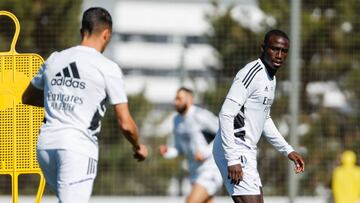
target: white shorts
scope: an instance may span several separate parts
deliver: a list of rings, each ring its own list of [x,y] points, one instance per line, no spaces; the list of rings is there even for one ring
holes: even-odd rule
[[[96,176],[97,170],[97,160],[81,154],[67,150],[37,150],[37,158],[40,166],[45,177],[47,183],[56,194],[59,200],[59,203],[88,203],[92,192],[93,183]]]
[[[213,170],[209,170],[201,172],[192,182],[192,184],[198,184],[202,186],[206,189],[209,196],[214,196],[217,191],[221,188],[222,184],[222,179],[221,175],[217,169]]]
[[[232,196],[251,195],[257,195],[261,194],[260,187],[262,187],[261,180],[259,174],[257,170],[256,150],[251,150],[245,149],[240,152],[239,157],[242,157],[242,169],[244,173],[242,182],[240,181],[239,185],[232,184],[230,179],[228,177],[228,173],[227,162],[224,156],[223,150],[216,149],[214,144],[214,155],[215,161],[220,171],[223,178],[224,184],[226,188],[228,193]]]

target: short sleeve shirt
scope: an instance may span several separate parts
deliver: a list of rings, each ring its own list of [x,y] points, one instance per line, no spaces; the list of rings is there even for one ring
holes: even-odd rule
[[[117,64],[108,59],[99,52],[93,48],[82,46],[76,46],[59,52],[55,52],[47,59],[31,82],[33,86],[44,91],[45,121],[41,128],[38,144],[38,149],[68,149],[77,151],[97,157],[97,138],[99,134],[101,125],[100,119],[104,116],[106,109],[105,103],[114,104],[127,103],[127,97],[125,91],[122,71]]]

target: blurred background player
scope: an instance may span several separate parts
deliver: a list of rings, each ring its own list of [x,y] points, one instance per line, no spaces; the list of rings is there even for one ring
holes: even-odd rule
[[[112,32],[112,20],[110,15],[104,8],[94,7],[84,11],[82,21],[81,35],[82,39],[80,45],[58,52],[52,53],[42,66],[23,94],[23,104],[45,107],[45,119],[40,131],[37,146],[37,157],[41,168],[48,184],[55,191],[60,203],[85,203],[89,201],[92,191],[93,183],[97,173],[98,153],[98,138],[100,131],[100,121],[105,113],[105,105],[108,101],[114,108],[119,125],[125,136],[133,146],[134,156],[138,161],[143,161],[147,156],[147,148],[140,143],[136,124],[129,112],[124,86],[122,70],[116,64],[102,55],[102,53],[110,40]]]
[[[261,47],[262,52],[260,58],[249,63],[238,72],[226,97],[219,115],[220,125],[220,129],[214,141],[214,155],[216,163],[220,170],[227,190],[235,203],[262,203],[263,199],[262,186],[259,174],[257,170],[257,144],[262,134],[264,135],[268,142],[274,146],[277,150],[294,162],[295,166],[295,172],[300,173],[304,171],[304,160],[286,141],[282,136],[274,124],[270,116],[270,109],[275,97],[276,78],[275,74],[285,60],[287,56],[289,48],[289,40],[287,35],[283,32],[279,30],[272,30],[266,33],[263,44]]]
[[[163,145],[159,147],[160,154],[167,159],[174,158],[179,154],[185,156],[188,162],[190,174],[190,179],[192,186],[190,193],[186,199],[186,203],[209,203],[213,202],[213,196],[222,185],[221,176],[215,164],[212,154],[212,149],[213,139],[218,129],[218,120],[216,116],[207,110],[193,105],[193,93],[190,89],[182,87],[177,92],[175,100],[175,108],[178,114],[174,119],[174,146],[169,146]]]
[[[341,158],[341,165],[335,168],[332,178],[332,188],[334,203],[357,203],[359,199],[360,195],[360,167],[356,165],[356,155],[353,151],[347,150],[342,153]]]

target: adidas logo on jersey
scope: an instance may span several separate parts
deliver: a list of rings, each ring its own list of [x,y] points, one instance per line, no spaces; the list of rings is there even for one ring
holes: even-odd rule
[[[70,67],[68,66],[64,68],[63,69],[63,70],[59,72],[54,76],[56,77],[51,80],[51,85],[63,86],[76,88],[85,89],[85,82],[83,82],[80,80],[80,76],[75,62],[71,62],[73,63],[70,63]]]

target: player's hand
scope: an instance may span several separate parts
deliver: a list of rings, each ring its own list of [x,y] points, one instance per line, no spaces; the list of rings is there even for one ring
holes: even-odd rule
[[[234,165],[228,166],[228,178],[231,179],[231,183],[234,184],[238,185],[243,179],[243,173],[242,168],[240,164],[238,164]]]
[[[198,161],[199,162],[203,162],[205,158],[204,157],[202,153],[198,152],[197,151],[194,155],[194,160]]]
[[[160,145],[159,148],[159,152],[161,156],[162,154],[162,156],[168,151],[168,147],[165,145]]]
[[[294,151],[288,154],[288,158],[294,162],[295,166],[294,170],[296,174],[304,172],[305,167],[305,163],[301,155]]]
[[[135,148],[134,149],[134,153],[133,157],[139,161],[141,161],[145,160],[148,155],[148,151],[145,145],[140,144],[139,147]]]

